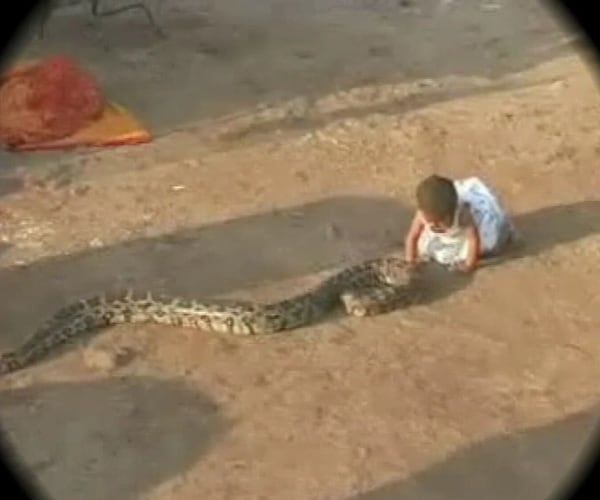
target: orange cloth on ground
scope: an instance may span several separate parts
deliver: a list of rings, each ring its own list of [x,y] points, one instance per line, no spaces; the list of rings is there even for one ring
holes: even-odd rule
[[[75,133],[65,138],[22,145],[13,147],[13,151],[48,150],[55,149],[68,149],[78,147],[102,147],[148,143],[153,139],[150,132],[127,110],[113,103],[106,103],[101,116]]]
[[[0,140],[6,148],[15,151],[26,151],[83,147],[98,147],[146,143],[152,140],[151,134],[131,113],[117,104],[104,101],[98,86],[92,77],[66,58],[59,56],[39,62],[32,61],[19,64],[4,74],[0,82],[0,110],[4,111],[0,116]]]

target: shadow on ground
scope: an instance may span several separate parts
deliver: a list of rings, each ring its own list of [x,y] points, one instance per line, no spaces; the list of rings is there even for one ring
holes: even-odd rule
[[[514,220],[523,241],[515,251],[508,254],[506,258],[500,259],[488,265],[492,266],[500,265],[507,260],[515,260],[536,255],[557,246],[570,243],[587,236],[600,234],[600,201],[588,200],[576,203],[546,207],[527,213],[517,215]]]
[[[0,243],[0,255],[12,247],[12,245],[7,243],[1,242]]]
[[[230,426],[219,413],[216,405],[206,396],[190,389],[179,382],[142,377],[129,377],[125,380],[111,379],[81,383],[56,383],[0,392],[0,412],[3,430],[9,444],[16,448],[15,458],[49,494],[49,498],[71,500],[128,500],[139,496],[193,466],[227,430]]]
[[[589,448],[595,440],[599,414],[597,407],[568,417],[552,424],[486,440],[459,451],[446,459],[405,480],[387,484],[366,493],[358,495],[348,500],[442,500],[449,499],[472,500],[547,500],[558,489],[573,488],[571,483],[579,481],[578,475],[584,470],[591,452]]]
[[[0,172],[0,193],[0,197],[22,190],[24,186],[24,182],[23,178],[16,175],[1,175],[4,172]]]
[[[478,2],[458,2],[441,9],[439,0],[418,1],[421,14],[415,15],[402,9],[396,2],[326,1],[266,2],[262,5],[240,1],[217,2],[210,12],[188,5],[180,8],[163,6],[162,21],[169,35],[165,41],[157,39],[138,13],[105,20],[95,28],[87,28],[87,36],[78,45],[77,50],[121,100],[140,112],[158,134],[200,119],[220,117],[274,99],[304,97],[313,98],[367,84],[386,84],[425,78],[436,79],[451,76],[498,77],[535,66],[572,50],[572,44],[564,41],[548,8],[532,0],[505,3],[496,11],[485,12]],[[71,33],[80,33],[84,16],[80,10],[57,12],[38,53],[73,51]],[[164,97],[167,88],[177,89],[177,96]],[[110,76],[122,73],[123,77],[118,83]],[[141,50],[149,50],[152,57],[143,57]],[[149,77],[139,75],[140,64]],[[161,79],[149,79],[150,74],[159,74]]]
[[[264,283],[301,277],[400,249],[411,215],[405,207],[394,199],[347,196],[326,199],[269,213],[258,214],[199,228],[184,230],[159,237],[139,240],[69,256],[45,259],[28,266],[0,269],[0,329],[5,346],[15,345],[56,310],[72,300],[124,286],[165,292],[186,297],[213,297],[249,288]],[[535,255],[590,235],[600,233],[600,201],[586,201],[575,204],[549,207],[517,216],[515,220],[525,239],[525,246],[513,258]],[[453,274],[435,268],[425,274],[425,304],[441,300],[469,285],[473,277]]]
[[[118,286],[129,286],[191,297],[211,297],[249,288],[261,283],[290,279],[307,275],[399,248],[410,217],[405,207],[393,199],[353,196],[341,196],[267,213],[263,213],[192,229],[187,229],[155,238],[141,239],[101,249],[95,249],[72,255],[45,259],[28,266],[0,269],[0,329],[2,343],[13,344],[37,327],[44,318],[69,301]]]
[[[572,242],[583,237],[600,233],[600,200],[589,200],[571,204],[546,207],[532,212],[519,215],[515,221],[522,233],[525,240],[523,255],[535,255],[552,247]]]

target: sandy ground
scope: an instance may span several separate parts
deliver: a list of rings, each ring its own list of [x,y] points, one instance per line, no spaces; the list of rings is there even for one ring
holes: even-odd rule
[[[61,351],[49,360],[0,381],[0,419],[22,462],[53,497],[65,500],[330,499],[340,500],[541,499],[573,472],[597,419],[600,367],[598,271],[600,267],[600,176],[596,170],[600,143],[600,98],[588,65],[576,52],[576,40],[533,0],[418,2],[418,9],[406,2],[353,0],[289,1],[224,0],[213,5],[180,1],[163,6],[159,19],[169,38],[158,40],[139,12],[90,25],[81,7],[65,8],[51,20],[46,41],[23,42],[26,57],[61,51],[77,56],[99,76],[110,96],[137,112],[158,135],[151,145],[102,151],[0,157],[0,287],[1,349],[13,348],[64,302],[117,285],[134,285],[190,296],[241,296],[264,300],[282,296],[315,282],[326,270],[399,248],[410,217],[415,183],[428,172],[483,176],[502,193],[526,242],[520,256],[465,278],[432,271],[429,303],[373,319],[341,318],[271,338],[243,339],[165,327],[118,327]],[[114,367],[102,366],[101,355],[119,359]]]

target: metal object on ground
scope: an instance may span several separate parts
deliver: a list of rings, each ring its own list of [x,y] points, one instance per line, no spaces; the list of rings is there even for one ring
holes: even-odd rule
[[[142,10],[145,14],[149,23],[160,38],[165,37],[165,33],[156,21],[151,9],[147,5],[145,0],[134,1],[121,6],[105,10],[100,9],[101,0],[80,0],[83,1],[89,1],[92,16],[96,18],[116,15],[131,10]],[[41,8],[41,16],[39,24],[38,35],[40,39],[44,39],[45,29],[47,24],[54,10],[59,6],[65,4],[60,0],[46,0]],[[79,3],[77,0],[66,3],[68,4]]]

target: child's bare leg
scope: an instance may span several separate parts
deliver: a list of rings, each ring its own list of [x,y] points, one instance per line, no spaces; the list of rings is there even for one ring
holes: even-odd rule
[[[512,223],[509,222],[504,229],[503,234],[495,248],[491,251],[486,252],[485,254],[481,256],[482,264],[485,265],[494,263],[503,260],[511,250],[517,248],[522,244],[522,240],[521,236]]]

